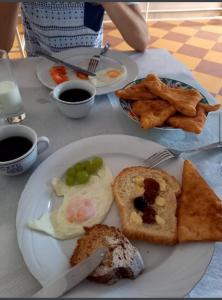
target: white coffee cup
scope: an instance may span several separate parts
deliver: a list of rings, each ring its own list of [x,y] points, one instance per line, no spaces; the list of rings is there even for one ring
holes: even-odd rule
[[[44,136],[38,137],[35,131],[31,128],[24,125],[6,125],[0,127],[0,141],[4,140],[11,137],[22,137],[26,138],[31,141],[32,145],[23,155],[14,159],[5,161],[1,161],[1,156],[0,159],[0,174],[12,176],[21,174],[28,170],[33,164],[36,160],[38,155],[39,154],[48,148],[49,144],[49,139]]]
[[[70,118],[80,118],[84,117],[89,114],[94,104],[96,92],[96,88],[90,83],[86,81],[80,80],[73,80],[71,81],[67,81],[60,84],[56,86],[52,92],[50,94],[51,98],[55,101],[60,111],[65,115]],[[72,89],[82,89],[89,92],[91,96],[87,99],[82,101],[72,102],[64,101],[60,99],[60,95],[65,91]]]

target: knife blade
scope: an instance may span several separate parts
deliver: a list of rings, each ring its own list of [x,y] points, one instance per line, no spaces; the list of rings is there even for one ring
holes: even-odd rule
[[[90,274],[94,271],[96,267],[100,264],[106,254],[108,250],[108,249],[104,247],[105,248],[99,248],[96,250],[87,258],[61,275],[56,279],[52,282],[45,286],[32,296],[32,298],[53,298],[58,297],[69,291],[72,288],[78,284]]]
[[[87,70],[72,64],[66,62],[62,60],[48,54],[40,51],[37,51],[37,54],[46,58],[54,62],[65,65],[67,67],[75,71],[81,72],[87,75],[94,76],[96,76],[96,74]]]

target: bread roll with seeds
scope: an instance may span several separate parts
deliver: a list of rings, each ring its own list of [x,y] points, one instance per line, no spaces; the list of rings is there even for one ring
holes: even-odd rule
[[[100,283],[112,284],[116,282],[119,278],[125,278],[134,279],[142,273],[144,268],[143,260],[137,248],[133,246],[130,242],[123,234],[120,230],[112,226],[108,226],[103,224],[98,224],[89,228],[85,228],[86,234],[78,240],[77,245],[70,260],[71,267],[77,264],[86,258],[94,251],[98,248],[104,246],[108,248],[108,252],[104,258],[102,262],[88,278],[93,281]]]

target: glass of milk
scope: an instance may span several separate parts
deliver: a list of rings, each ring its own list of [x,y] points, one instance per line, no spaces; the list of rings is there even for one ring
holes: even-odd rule
[[[6,51],[0,49],[0,118],[5,121],[9,123],[18,123],[24,120],[26,116],[23,105],[23,103],[20,92],[18,86],[15,81],[12,74],[12,69],[11,62]]]

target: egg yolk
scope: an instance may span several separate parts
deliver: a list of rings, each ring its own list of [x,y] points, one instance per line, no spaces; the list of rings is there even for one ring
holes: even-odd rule
[[[66,216],[67,220],[71,223],[76,222],[82,222],[87,220],[94,216],[96,212],[96,208],[94,203],[91,199],[77,198],[73,198],[67,207],[66,212]]]
[[[121,73],[120,71],[116,70],[112,69],[114,70],[111,70],[107,71],[107,76],[111,78],[115,78],[119,76]]]

